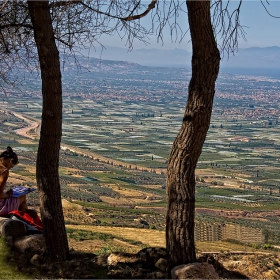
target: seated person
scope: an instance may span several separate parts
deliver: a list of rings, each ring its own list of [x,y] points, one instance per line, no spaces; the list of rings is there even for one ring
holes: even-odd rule
[[[26,195],[24,195],[20,197],[13,197],[13,193],[12,189],[8,190],[9,191],[4,192],[9,175],[9,170],[15,166],[18,162],[18,157],[16,153],[14,152],[10,146],[8,146],[6,150],[2,153],[0,155],[0,216],[2,217],[6,217],[10,211],[15,210],[25,211],[27,208],[26,199]]]

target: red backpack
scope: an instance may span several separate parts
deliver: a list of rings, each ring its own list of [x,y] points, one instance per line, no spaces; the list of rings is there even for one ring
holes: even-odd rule
[[[43,226],[42,222],[39,217],[36,211],[27,209],[26,211],[22,211],[14,210],[10,212],[9,213],[10,218],[15,220],[19,220],[24,223],[27,227],[27,231],[31,231],[42,232],[43,230]]]

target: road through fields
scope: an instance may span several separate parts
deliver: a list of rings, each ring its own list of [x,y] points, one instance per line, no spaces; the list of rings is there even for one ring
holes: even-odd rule
[[[104,157],[88,150],[86,151],[80,148],[66,144],[61,143],[61,150],[69,150],[78,154],[92,158],[94,160],[98,160],[103,163],[110,164],[113,166],[125,168],[129,171],[133,171],[137,170],[154,173],[159,174],[166,174],[166,169],[152,168],[142,166],[128,163],[120,161],[110,158]],[[38,139],[40,132],[40,121],[32,117],[31,117],[9,110],[4,109],[8,112],[12,114],[16,117],[23,120],[27,123],[26,127],[15,130],[15,133],[21,136],[34,140]],[[33,129],[35,133],[30,133]]]

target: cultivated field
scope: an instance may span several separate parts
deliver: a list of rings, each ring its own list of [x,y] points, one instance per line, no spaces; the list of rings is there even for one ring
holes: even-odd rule
[[[180,127],[186,98],[186,88],[190,73],[173,69],[170,75],[157,68],[157,79],[148,80],[149,72],[129,71],[129,79],[120,80],[124,73],[120,71],[113,75],[112,69],[108,73],[108,82],[104,80],[105,71],[95,72],[95,80],[91,82],[89,74],[77,77],[70,73],[65,87],[63,111],[63,134],[61,148],[60,174],[63,199],[76,204],[78,211],[65,210],[65,217],[68,228],[76,228],[116,235],[116,240],[123,233],[144,231],[141,237],[121,236],[126,240],[120,240],[115,242],[139,241],[141,246],[163,245],[165,224],[165,178],[168,155],[173,141]],[[279,81],[270,79],[250,77],[241,77],[225,76],[220,77],[211,124],[196,173],[197,178],[196,201],[196,223],[237,225],[248,228],[252,231],[262,229],[264,243],[279,244],[280,185],[279,181],[280,161],[279,110],[277,104],[279,96]],[[20,163],[11,173],[10,185],[24,184],[36,187],[35,172],[36,154],[40,129],[41,99],[35,88],[25,95],[15,92],[0,104],[1,115],[0,119],[1,145],[3,150],[9,144],[19,153]],[[29,195],[29,202],[34,206],[38,205],[36,192]],[[71,76],[75,86],[69,87]],[[153,242],[152,233],[156,236]]]

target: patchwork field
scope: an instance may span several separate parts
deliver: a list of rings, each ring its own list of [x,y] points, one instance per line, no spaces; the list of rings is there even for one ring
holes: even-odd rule
[[[80,206],[77,212],[65,210],[65,215],[67,226],[104,229],[115,228],[149,231],[164,235],[165,223],[165,177],[168,156],[174,139],[180,127],[187,93],[186,89],[190,73],[184,69],[176,70],[152,69],[147,72],[131,69],[124,80],[122,71],[116,71],[112,68],[104,72],[100,70],[82,77],[70,73],[65,82],[63,113],[63,129],[60,164],[60,174],[62,198]],[[257,79],[253,77],[238,77],[223,75],[219,78],[211,123],[196,172],[196,223],[233,224],[262,231],[266,243],[280,244],[279,212],[280,188],[280,159],[279,109],[277,105],[279,100],[280,82],[276,80]],[[9,186],[21,184],[36,187],[35,172],[37,145],[40,130],[41,98],[34,87],[29,93],[23,96],[18,92],[14,92],[0,104],[0,138],[2,149],[10,145],[19,153],[20,163],[11,173]],[[29,201],[34,207],[38,205],[36,192],[29,195]],[[153,75],[153,87],[149,84],[151,80],[146,79],[149,74]],[[101,85],[90,88],[87,84]],[[74,88],[69,87],[70,82],[75,84]],[[256,96],[264,96],[260,101]]]

